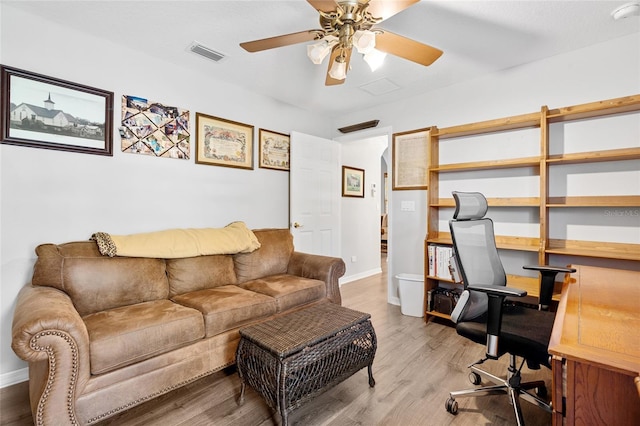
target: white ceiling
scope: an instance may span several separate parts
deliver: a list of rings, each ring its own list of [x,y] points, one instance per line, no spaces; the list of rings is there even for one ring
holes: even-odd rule
[[[441,49],[445,54],[432,65],[427,67],[388,55],[382,68],[372,73],[359,54],[354,53],[346,84],[330,87],[324,85],[327,63],[313,65],[306,56],[306,43],[249,54],[238,46],[241,42],[318,28],[318,14],[305,0],[165,1],[1,1],[75,29],[192,69],[197,68],[214,78],[236,84],[296,106],[331,116],[377,103],[386,103],[473,78],[627,35],[640,32],[640,16],[615,21],[610,17],[611,10],[631,0],[581,1],[421,1],[377,26]],[[194,40],[228,57],[216,64],[187,50]],[[376,88],[399,87],[388,93],[373,95],[361,87],[372,83]]]

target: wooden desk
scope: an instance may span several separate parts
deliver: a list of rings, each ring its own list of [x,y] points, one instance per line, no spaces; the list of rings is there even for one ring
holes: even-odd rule
[[[640,272],[572,265],[578,270],[565,281],[548,351],[553,355],[553,425],[591,424],[614,425],[640,425],[640,394],[634,381],[640,374]]]

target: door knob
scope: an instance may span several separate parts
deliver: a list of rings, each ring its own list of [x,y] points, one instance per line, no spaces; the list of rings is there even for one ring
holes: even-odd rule
[[[304,225],[299,224],[298,222],[294,222],[293,225],[294,228],[300,228]]]

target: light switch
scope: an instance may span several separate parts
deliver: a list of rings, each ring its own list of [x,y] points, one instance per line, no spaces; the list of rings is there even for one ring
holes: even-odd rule
[[[415,201],[402,201],[401,204],[401,211],[415,211]]]

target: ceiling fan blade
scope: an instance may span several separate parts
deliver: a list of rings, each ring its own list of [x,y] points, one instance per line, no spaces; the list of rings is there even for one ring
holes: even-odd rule
[[[443,52],[436,48],[396,34],[384,30],[384,32],[376,35],[376,41],[375,48],[379,50],[417,63],[426,66],[430,65],[441,56]]]
[[[368,8],[369,13],[375,18],[382,18],[382,20],[387,19],[411,6],[416,3],[420,2],[420,0],[395,0],[391,1],[385,0],[370,0]]]
[[[310,5],[316,9],[316,10],[321,11],[326,13],[336,11],[337,7],[336,1],[332,0],[307,0]]]
[[[241,47],[250,52],[255,52],[301,43],[315,40],[320,30],[308,30],[300,32],[268,38],[252,41],[240,43]]]
[[[330,70],[335,60],[340,54],[341,49],[337,46],[334,46],[331,54],[329,63],[327,71],[325,85],[327,86],[338,85],[343,84],[346,80],[346,78],[341,80],[336,79],[332,78],[329,74],[329,70]],[[346,67],[346,71],[348,74],[350,60],[352,51],[352,49],[347,49],[345,59]]]

